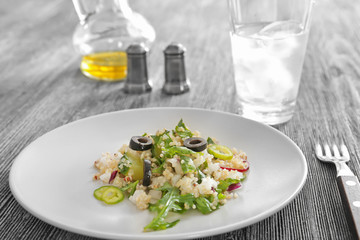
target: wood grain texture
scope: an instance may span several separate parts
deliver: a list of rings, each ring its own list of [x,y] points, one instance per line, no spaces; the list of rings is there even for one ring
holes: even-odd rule
[[[130,0],[131,6],[147,17],[156,30],[157,38],[149,57],[149,74],[154,82],[153,92],[141,95],[129,95],[122,92],[123,83],[103,83],[84,78],[78,68],[80,58],[72,47],[72,34],[78,21],[71,2],[62,0],[12,1],[0,0],[0,191],[0,239],[92,239],[56,228],[35,218],[20,206],[11,194],[8,181],[9,173],[13,159],[34,139],[59,126],[88,116],[116,110],[164,106],[185,106],[212,109],[235,113],[237,109],[230,51],[226,5],[226,1],[206,0]],[[360,150],[358,144],[360,140],[360,1],[318,0],[316,7],[306,55],[296,112],[291,122],[275,127],[291,138],[304,153],[309,165],[308,179],[301,193],[284,209],[263,221],[239,230],[203,239],[237,240],[242,239],[347,239],[351,237],[336,184],[335,170],[332,166],[316,161],[313,148],[315,141],[336,142],[342,139],[348,147],[351,155],[350,167],[356,175],[360,177]],[[163,49],[173,41],[181,42],[187,49],[186,58],[187,74],[192,84],[190,92],[176,96],[168,96],[161,93],[164,78]]]

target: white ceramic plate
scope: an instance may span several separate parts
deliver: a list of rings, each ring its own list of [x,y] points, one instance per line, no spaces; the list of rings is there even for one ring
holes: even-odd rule
[[[271,127],[231,114],[198,109],[182,108],[152,108],[121,111],[104,114],[80,120],[58,128],[40,137],[23,150],[14,161],[10,174],[10,185],[12,193],[20,204],[28,211],[40,219],[59,228],[86,235],[105,238],[150,239],[165,239],[194,238],[214,235],[238,229],[250,225],[268,217],[281,209],[299,193],[306,179],[307,173],[307,165],[303,153],[288,137]],[[203,215],[195,211],[191,211],[180,216],[180,222],[174,227],[165,231],[151,232],[142,232],[143,229],[155,216],[147,211],[140,211],[127,199],[116,205],[106,206],[94,198],[92,193],[100,184],[92,180],[94,172],[93,163],[103,152],[115,152],[123,143],[128,143],[131,136],[140,135],[145,132],[152,133],[161,128],[173,129],[181,117],[191,130],[199,130],[203,137],[214,136],[224,145],[241,149],[247,153],[251,168],[248,178],[238,192],[240,196],[209,215]]]

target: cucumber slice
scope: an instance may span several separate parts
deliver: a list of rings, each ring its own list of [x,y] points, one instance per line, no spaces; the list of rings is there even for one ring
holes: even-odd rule
[[[216,158],[224,160],[229,160],[233,158],[233,154],[231,150],[227,147],[222,145],[212,144],[210,145],[209,145],[207,150],[209,154],[213,155]]]
[[[144,171],[143,166],[143,160],[140,159],[140,154],[137,152],[131,149],[130,149],[124,154],[126,154],[128,158],[131,162],[131,165],[127,175],[131,175],[133,180],[139,180],[143,179],[143,175]]]
[[[110,186],[103,186],[95,190],[93,194],[96,199],[103,201],[102,194],[103,196],[104,191],[108,189]]]
[[[124,199],[124,195],[122,191],[118,188],[114,186],[109,186],[103,193],[102,197],[103,201],[107,204],[115,204],[120,202]]]

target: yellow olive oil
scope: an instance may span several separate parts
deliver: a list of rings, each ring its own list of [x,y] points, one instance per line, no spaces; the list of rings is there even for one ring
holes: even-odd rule
[[[119,51],[117,52],[104,52],[96,53],[84,56],[83,56],[80,68],[84,75],[90,78],[106,81],[118,81],[126,79],[127,69],[127,59],[126,52]]]

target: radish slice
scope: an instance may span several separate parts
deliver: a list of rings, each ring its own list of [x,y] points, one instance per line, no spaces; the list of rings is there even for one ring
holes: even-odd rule
[[[225,167],[220,166],[221,169],[225,169],[229,171],[233,171],[232,170],[241,172],[245,172],[249,170],[249,165],[246,161],[246,168],[242,169],[231,168]]]
[[[114,181],[114,177],[115,178],[118,171],[116,170],[112,172],[109,180],[109,185],[113,179]]]
[[[241,187],[241,184],[239,183],[235,183],[237,184],[232,184],[228,187],[227,191],[232,191],[237,189]]]

